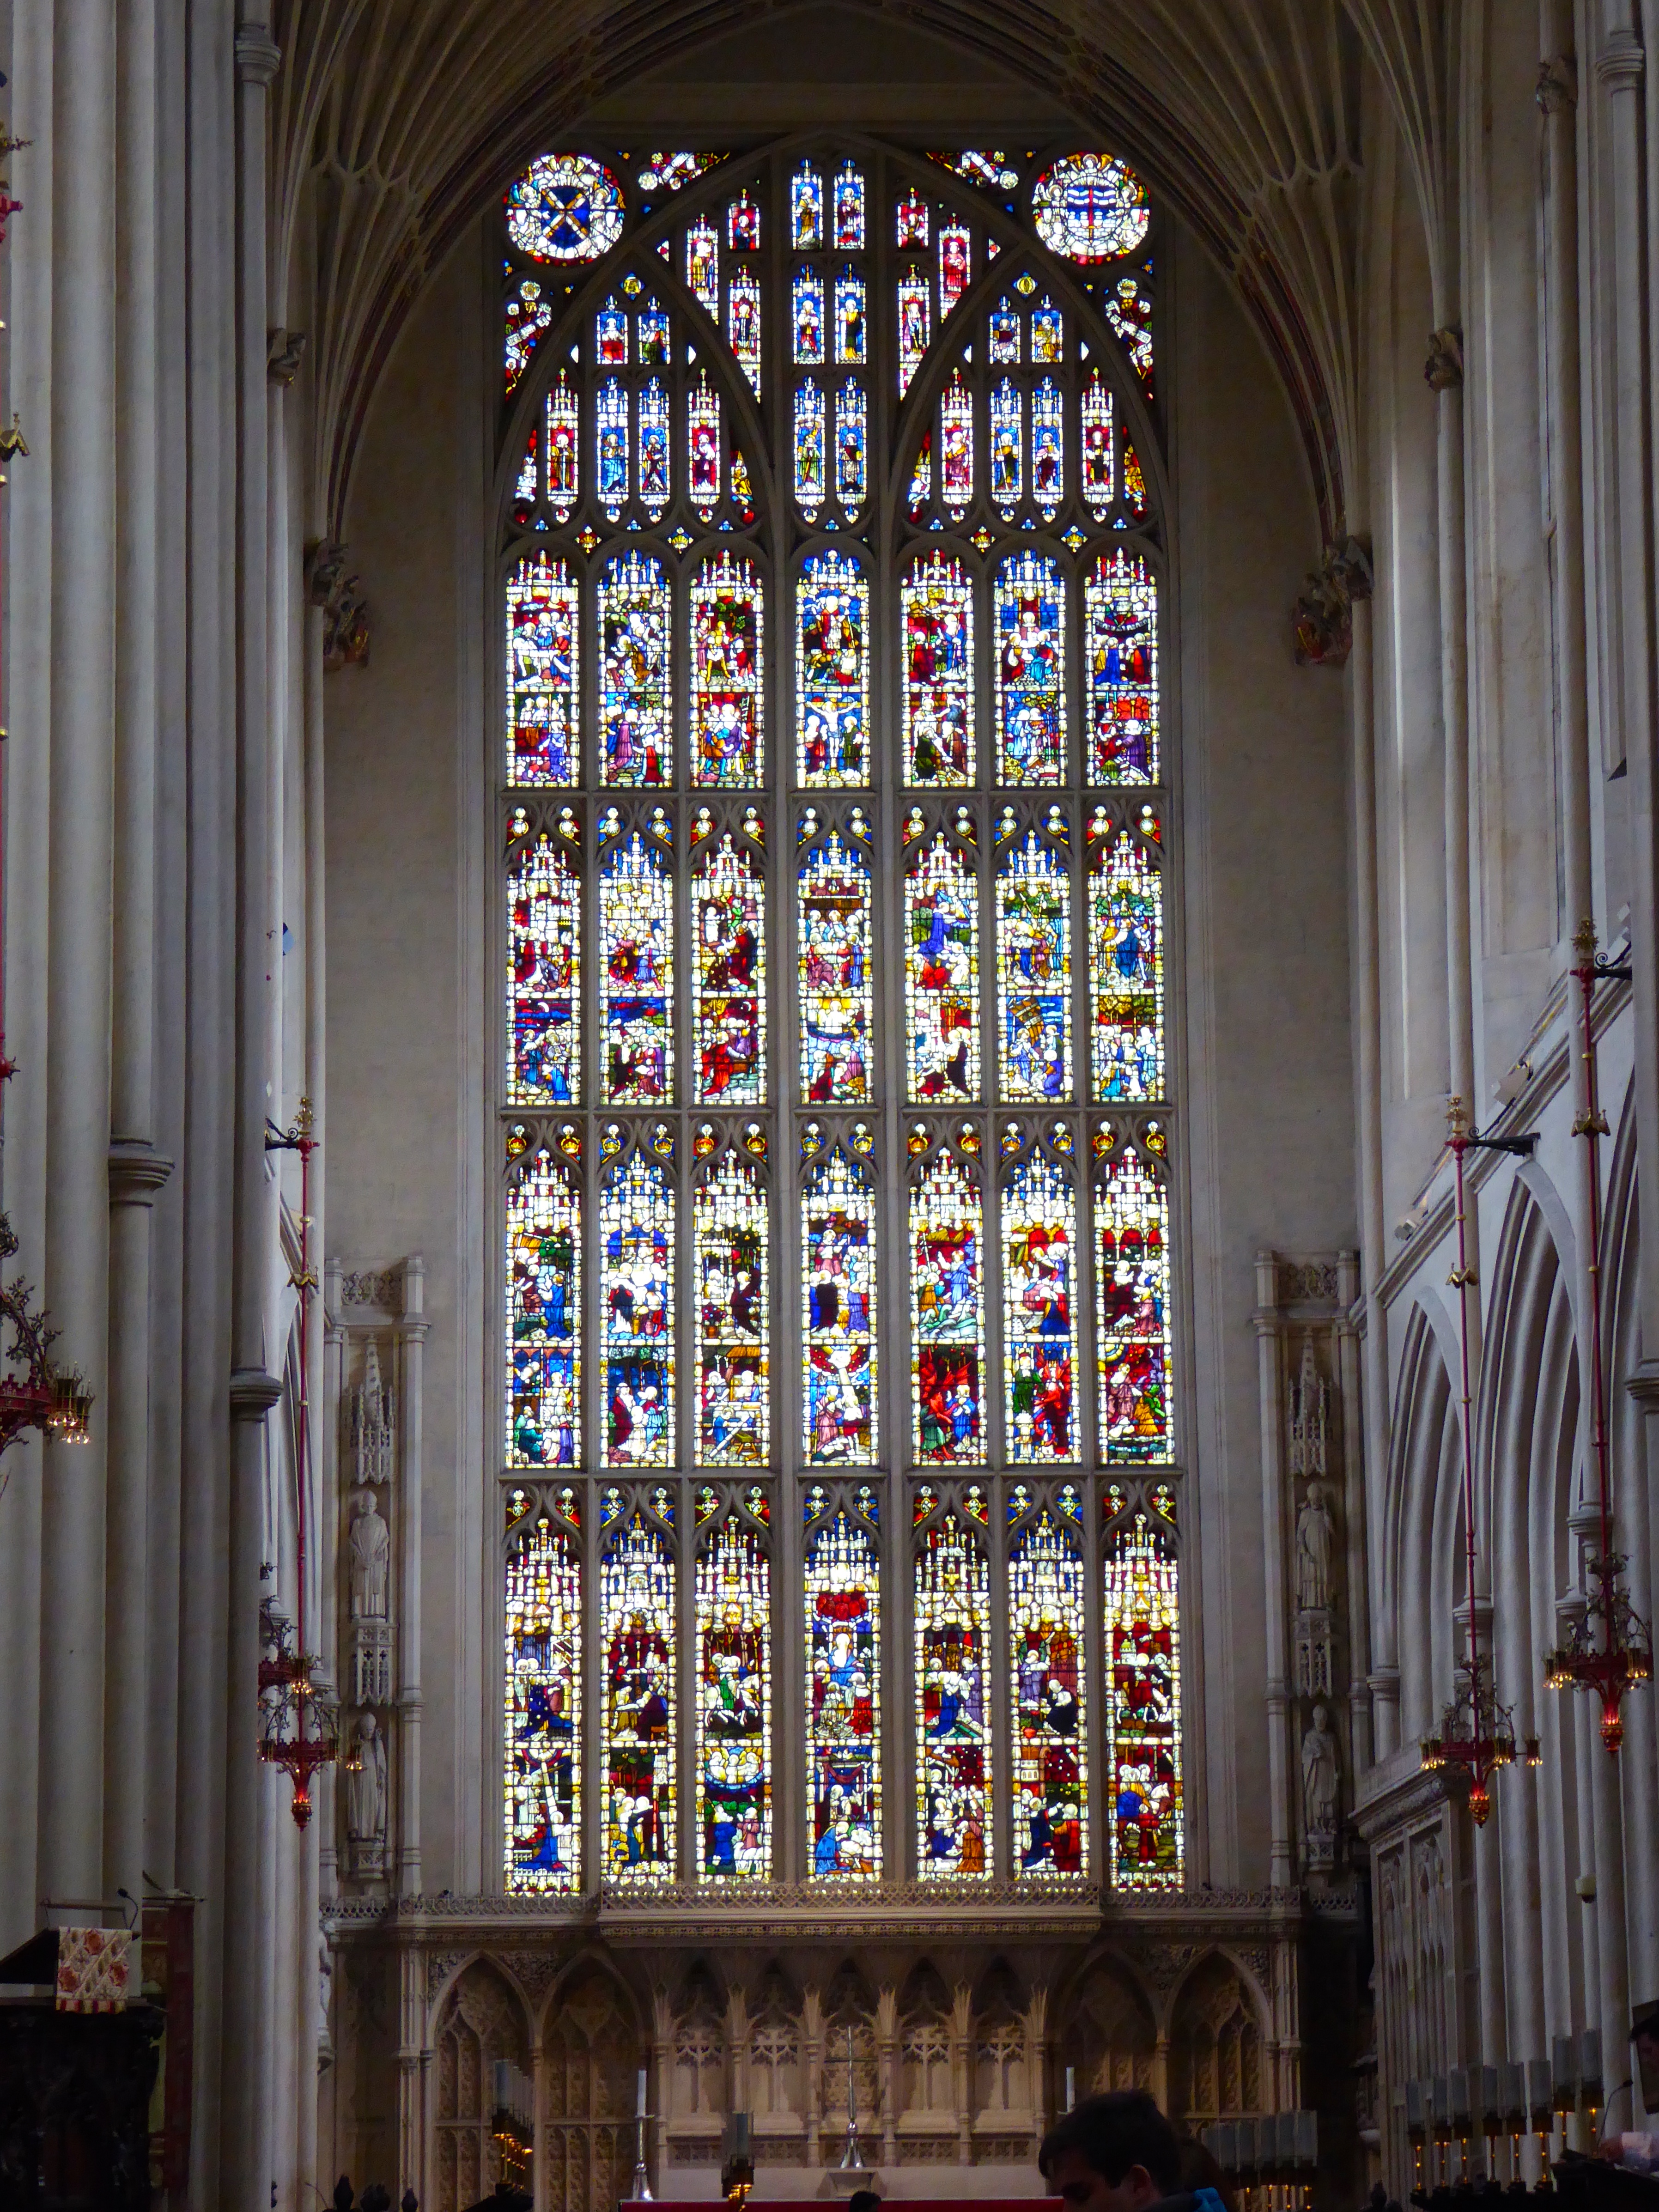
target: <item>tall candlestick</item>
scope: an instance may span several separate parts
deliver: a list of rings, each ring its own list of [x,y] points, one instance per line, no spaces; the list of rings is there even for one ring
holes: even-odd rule
[[[1066,2108],[1068,2112],[1075,2106],[1075,2067],[1068,2064],[1066,2069]]]
[[[647,2112],[647,2069],[643,2065],[637,2070],[636,2083],[636,2118],[645,2118]]]

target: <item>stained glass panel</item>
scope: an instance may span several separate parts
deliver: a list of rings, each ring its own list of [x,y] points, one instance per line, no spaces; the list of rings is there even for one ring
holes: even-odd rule
[[[1092,990],[1094,1095],[1100,1100],[1158,1099],[1164,1095],[1162,879],[1146,849],[1126,831],[1102,844],[1090,877],[1090,953]]]
[[[706,1465],[746,1466],[764,1464],[769,1446],[769,1225],[766,1194],[758,1171],[728,1152],[695,1190],[693,1216],[698,1307],[695,1385],[698,1411],[697,1460]]]
[[[598,495],[609,519],[617,520],[630,495],[629,430],[627,392],[619,380],[611,378],[601,384],[596,395],[594,414],[596,441]]]
[[[863,276],[848,268],[836,279],[835,289],[836,320],[836,361],[841,364],[863,365],[866,358],[866,289]]]
[[[907,780],[913,783],[959,787],[973,782],[975,769],[972,589],[958,561],[935,551],[915,562],[905,574],[901,591],[906,674],[903,700],[903,737]]]
[[[796,696],[799,778],[807,786],[847,786],[862,784],[868,777],[869,677],[867,653],[869,585],[854,560],[833,550],[808,557],[797,586],[798,635]]]
[[[604,781],[616,786],[661,786],[672,775],[668,588],[661,562],[632,550],[606,562],[599,592],[601,658],[599,718]]]
[[[1027,549],[1004,560],[997,572],[995,598],[998,653],[996,676],[998,775],[1003,783],[1053,785],[1065,781],[1066,748],[1064,656],[1064,586],[1056,562]]]
[[[1056,1164],[1040,1155],[1024,1160],[1012,1171],[1001,1194],[1004,1321],[1005,1449],[1011,1462],[1049,1464],[1079,1457],[1074,1426],[1077,1347],[1073,1259],[1076,1249],[1076,1200],[1067,1176]]]
[[[955,222],[942,226],[939,234],[939,283],[940,321],[949,315],[967,288],[970,275],[971,251],[970,234],[966,227]]]
[[[840,386],[836,403],[836,496],[848,518],[854,518],[866,496],[867,468],[866,395],[860,385],[849,378]]]
[[[901,398],[906,393],[930,342],[931,297],[927,277],[913,264],[901,276],[896,288],[899,345],[898,388]]]
[[[918,1874],[925,1881],[972,1880],[995,1872],[986,1725],[990,1707],[990,1612],[988,1563],[956,1516],[949,1516],[924,1532],[916,1553],[914,1577],[914,1634],[918,1704],[916,1759]]]
[[[622,192],[615,177],[599,162],[580,155],[553,155],[540,157],[510,186],[504,201],[507,234],[515,249],[532,258],[544,261],[598,259],[615,245],[621,234],[624,212]]]
[[[507,1556],[505,1580],[505,1877],[509,1894],[556,1893],[580,1888],[582,1698],[581,1577],[578,1553],[570,1535],[543,1517]]]
[[[952,520],[960,520],[971,502],[974,490],[974,434],[972,399],[959,369],[954,370],[940,402],[941,498]]]
[[[547,498],[560,522],[568,520],[579,495],[579,411],[577,397],[562,369],[548,392],[545,412],[547,450]]]
[[[1146,188],[1124,163],[1097,153],[1079,153],[1061,159],[1039,179],[1033,191],[1032,215],[1039,236],[1051,250],[1086,264],[1118,258],[1135,251],[1145,239],[1150,219]]]
[[[904,878],[906,958],[904,978],[909,1098],[915,1103],[963,1101],[978,1097],[980,1086],[977,938],[978,893],[974,861],[940,835],[927,846]]]
[[[675,1778],[676,1711],[674,1650],[678,1640],[675,1564],[665,1536],[637,1513],[605,1553],[599,1572],[600,1626],[605,1674],[603,1807],[605,1878],[609,1883],[632,1886],[672,1880],[675,1864]]]
[[[1092,781],[1103,784],[1157,781],[1160,771],[1158,748],[1158,586],[1143,557],[1122,550],[1102,559],[1085,585],[1085,649],[1089,690],[1090,773]]]
[[[1007,165],[1007,158],[1002,149],[965,149],[949,151],[929,151],[928,158],[942,165],[957,175],[987,190],[1012,192],[1017,190],[1019,180],[1018,172]]]
[[[823,388],[810,378],[797,386],[793,397],[794,487],[796,501],[808,520],[816,517],[824,495],[825,401]]]
[[[993,388],[989,406],[989,459],[991,497],[1006,520],[1011,519],[1023,495],[1024,395],[1012,380],[1005,377]]]
[[[1099,1425],[1102,1457],[1113,1463],[1164,1462],[1172,1457],[1170,1382],[1171,1367],[1167,1192],[1137,1158],[1127,1155],[1115,1164],[1095,1193],[1097,1343],[1099,1384]]]
[[[763,588],[753,562],[725,551],[702,564],[690,588],[690,611],[692,669],[691,735],[694,779],[700,787],[750,785],[761,780],[763,746]]]
[[[1060,387],[1053,379],[1045,377],[1036,385],[1032,396],[1031,464],[1033,498],[1045,519],[1053,520],[1064,495],[1063,439],[1063,406]]]
[[[1018,364],[1022,353],[1020,318],[1011,299],[1005,295],[992,311],[988,325],[988,357],[993,364]]]
[[[542,286],[532,279],[524,279],[506,304],[503,358],[505,388],[510,393],[517,386],[541,337],[554,319],[552,304],[544,295]]]
[[[729,157],[722,151],[654,151],[646,155],[646,166],[639,173],[637,182],[641,191],[651,193],[664,191],[674,193]]]
[[[1080,401],[1083,497],[1097,521],[1103,519],[1114,501],[1115,479],[1113,441],[1114,396],[1095,371],[1084,388]]]
[[[760,287],[751,270],[741,265],[732,275],[727,300],[727,333],[729,343],[757,396],[762,389],[762,316]]]
[[[811,1465],[873,1465],[877,1442],[877,1364],[872,1191],[839,1150],[810,1170],[802,1197],[803,1326],[807,1357],[803,1431],[803,1455]]]
[[[1008,1103],[1062,1101],[1072,1097],[1073,1073],[1070,945],[1071,884],[1067,861],[1030,833],[1023,844],[1010,850],[996,878],[997,979],[1001,1096]]]
[[[722,1523],[696,1564],[695,1592],[699,1660],[697,1812],[704,1876],[764,1878],[771,1870],[771,1708],[769,1559],[756,1533],[732,1517]]]
[[[509,739],[507,770],[508,782],[522,786],[567,786],[578,781],[577,743],[579,688],[578,589],[565,562],[541,555],[520,562],[508,580],[506,595]]]
[[[1183,1882],[1182,1778],[1180,1734],[1180,1638],[1176,1561],[1142,1514],[1135,1515],[1133,1528],[1121,1530],[1109,1540],[1106,1557],[1104,1619],[1109,1663],[1105,1715],[1109,1790],[1113,1810],[1109,1829],[1111,1887],[1129,1891],[1180,1890]]]
[[[575,1176],[544,1147],[530,1160],[507,1193],[507,1243],[508,1409],[506,1461],[513,1468],[575,1467],[580,1463],[580,1411],[581,1243],[580,1199]]]
[[[507,1011],[509,1037],[506,1096],[508,1104],[571,1104],[580,1097],[580,988],[581,878],[570,844],[574,839],[574,823],[559,840],[544,833],[519,849],[509,866]]]
[[[837,171],[834,184],[834,242],[837,250],[862,250],[865,245],[865,187],[862,174],[850,160]]]
[[[663,855],[636,833],[603,856],[599,888],[600,956],[599,1024],[605,1102],[612,1103],[665,1102],[670,1095],[673,1066],[673,902],[672,875]]]
[[[821,249],[824,242],[823,191],[821,173],[804,161],[792,177],[790,191],[792,243],[796,252],[814,252]]]
[[[764,898],[762,881],[748,852],[737,847],[728,833],[693,877],[693,1026],[698,1057],[697,1103],[732,1105],[760,1103],[764,1095]]]
[[[798,874],[801,1102],[823,1104],[865,1102],[871,1095],[873,988],[870,969],[871,884],[868,866],[862,854],[835,834],[808,854]]]
[[[813,1876],[875,1879],[881,1872],[880,1603],[878,1562],[868,1532],[843,1510],[810,1536],[805,1555],[805,1627],[807,1813]]]
[[[1064,317],[1051,301],[1045,297],[1030,313],[1030,360],[1036,365],[1057,364],[1064,359]]]
[[[920,520],[931,497],[932,477],[932,452],[931,432],[923,434],[914,465],[907,500],[907,508],[912,520]]]
[[[952,1155],[940,1153],[910,1192],[912,1370],[912,1450],[920,1463],[982,1464],[987,1457],[984,1411],[983,1228],[980,1189]]]
[[[599,311],[595,322],[595,357],[602,367],[625,367],[629,364],[630,352],[629,315],[620,298],[613,295]]]
[[[669,404],[667,392],[659,380],[652,377],[640,391],[638,401],[640,500],[653,520],[659,519],[669,502],[671,483]]]
[[[793,358],[798,365],[819,365],[824,360],[823,337],[823,289],[822,278],[815,270],[803,268],[796,271],[792,288],[792,320]]]
[[[703,373],[687,392],[688,483],[691,504],[706,521],[720,501],[721,489],[721,430],[720,398]]]
[[[1036,1522],[1015,1536],[1009,1557],[1009,1627],[1013,1741],[1012,1770],[1014,1846],[1020,1875],[1079,1875],[1084,1872],[1083,1840],[1087,1821],[1085,1689],[1082,1646],[1085,1606],[1085,1569],[1075,1548],[1045,1509]]]
[[[896,210],[896,243],[900,248],[927,246],[929,240],[929,216],[927,204],[913,186],[898,199]]]
[[[1104,305],[1109,322],[1126,349],[1149,398],[1152,394],[1153,370],[1152,301],[1149,281],[1152,266],[1149,260],[1140,271],[1124,275],[1105,294]]]
[[[720,296],[718,234],[706,217],[700,217],[689,227],[685,235],[685,276],[687,285],[707,313],[718,320]]]
[[[606,1463],[611,1466],[665,1468],[673,1463],[675,1428],[675,1349],[674,1346],[675,1194],[668,1166],[635,1153],[624,1165],[610,1171],[600,1193],[601,1282],[605,1350]]]

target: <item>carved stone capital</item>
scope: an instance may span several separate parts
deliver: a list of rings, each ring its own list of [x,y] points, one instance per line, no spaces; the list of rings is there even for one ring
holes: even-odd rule
[[[240,1368],[233,1370],[229,1381],[230,1408],[233,1420],[262,1422],[283,1394],[281,1380],[258,1368]]]
[[[1632,93],[1638,83],[1644,70],[1644,52],[1639,38],[1632,29],[1623,27],[1610,33],[1606,44],[1595,58],[1596,79],[1611,93]]]
[[[1625,1389],[1646,1413],[1659,1412],[1659,1364],[1645,1363],[1625,1377]]]
[[[158,1154],[145,1139],[114,1139],[107,1153],[110,1204],[149,1206],[172,1173],[173,1162]]]
[[[1448,326],[1431,332],[1424,374],[1431,389],[1437,392],[1461,387],[1464,380],[1463,341],[1461,328]]]
[[[267,86],[274,77],[282,58],[281,49],[271,40],[266,25],[249,22],[238,30],[234,42],[234,58],[239,80]]]

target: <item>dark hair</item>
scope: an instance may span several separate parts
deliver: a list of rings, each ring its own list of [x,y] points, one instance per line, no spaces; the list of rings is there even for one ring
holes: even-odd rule
[[[1112,2186],[1121,2183],[1132,2166],[1141,2166],[1165,2194],[1173,2193],[1181,2184],[1181,2153],[1176,2134],[1149,2092],[1125,2089],[1086,2098],[1057,2122],[1044,2138],[1038,2156],[1039,2168],[1046,2179],[1061,2154],[1073,2151]]]
[[[847,2212],[877,2212],[882,2200],[876,2190],[862,2189],[853,2192],[848,2201]]]
[[[1237,2201],[1233,2191],[1220,2164],[1209,2147],[1198,2138],[1188,2136],[1179,2139],[1180,2172],[1179,2187],[1189,2193],[1205,2186],[1212,2189],[1221,2200],[1226,2212],[1237,2212]]]

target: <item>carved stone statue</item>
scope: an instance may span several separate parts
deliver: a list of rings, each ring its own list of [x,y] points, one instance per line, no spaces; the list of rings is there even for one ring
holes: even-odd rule
[[[1297,1607],[1304,1612],[1327,1609],[1330,1603],[1334,1525],[1326,1498],[1327,1485],[1310,1480],[1297,1523],[1295,1546]]]
[[[352,1619],[387,1619],[390,1556],[390,1530],[370,1492],[358,1493],[349,1534],[349,1610]]]
[[[1312,1708],[1311,1724],[1304,1737],[1302,1749],[1304,1831],[1309,1837],[1333,1837],[1336,1829],[1340,1748],[1331,1724],[1328,1708],[1321,1702]]]
[[[387,1814],[387,1771],[386,1747],[372,1712],[364,1712],[356,1724],[356,1765],[347,1772],[347,1825],[356,1864],[365,1869],[372,1863],[377,1869],[384,1856]]]
[[[319,1928],[318,1949],[319,1981],[318,1987],[318,2039],[319,2051],[331,2051],[331,2017],[333,1961],[331,1938],[336,1923],[331,1919],[323,1921]]]

